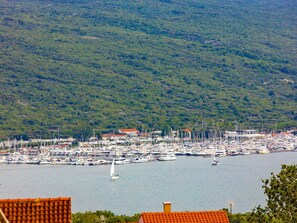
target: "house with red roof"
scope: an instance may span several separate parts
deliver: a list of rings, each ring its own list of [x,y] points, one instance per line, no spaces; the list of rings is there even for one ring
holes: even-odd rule
[[[191,138],[192,133],[191,129],[187,128],[186,128],[182,130],[182,137],[185,138]]]
[[[134,137],[138,136],[139,131],[135,128],[122,128],[117,131],[120,133],[122,133],[132,137]]]
[[[0,199],[0,222],[3,223],[65,223],[71,223],[71,201],[70,197],[60,197],[56,198],[36,198],[14,199]]]
[[[142,213],[138,222],[139,223],[230,223],[226,212],[222,210],[216,211],[197,211],[175,212],[171,212],[171,203],[169,202],[165,202],[163,203],[164,211],[162,212],[146,212]]]

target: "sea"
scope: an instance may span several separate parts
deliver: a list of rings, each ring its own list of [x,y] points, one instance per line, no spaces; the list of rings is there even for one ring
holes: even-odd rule
[[[156,212],[163,211],[163,202],[171,202],[172,211],[219,210],[223,208],[229,208],[232,203],[232,213],[245,213],[260,205],[264,207],[266,198],[262,186],[263,184],[261,180],[270,178],[272,172],[277,174],[281,168],[281,164],[297,164],[297,152],[282,152],[284,153],[256,154],[252,155],[219,157],[220,164],[216,166],[211,165],[211,158],[179,156],[176,161],[154,161],[146,163],[135,163],[116,166],[116,171],[121,177],[117,180],[110,180],[110,165],[94,166],[40,165],[12,164],[0,165],[0,199],[25,198],[71,197],[72,213],[101,210],[108,210],[118,215],[131,215],[143,212]]]

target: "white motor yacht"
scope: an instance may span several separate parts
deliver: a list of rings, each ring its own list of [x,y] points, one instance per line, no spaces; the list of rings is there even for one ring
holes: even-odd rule
[[[158,160],[161,161],[173,161],[177,160],[177,159],[176,155],[172,154],[165,154],[167,155],[162,155],[158,157]]]
[[[138,158],[134,158],[132,161],[132,163],[144,163],[149,162],[149,159],[144,157],[136,157]]]

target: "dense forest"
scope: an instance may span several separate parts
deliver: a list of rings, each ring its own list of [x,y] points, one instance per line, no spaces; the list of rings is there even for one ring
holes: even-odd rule
[[[288,128],[297,125],[297,3],[293,0],[221,0],[115,0],[0,0],[0,56],[0,140],[23,134],[32,137],[49,137],[59,129],[60,136],[80,135],[80,131],[95,129],[97,133],[113,131],[121,127],[134,127],[148,130],[170,128],[175,129],[198,126],[202,123],[213,123],[221,128],[229,129],[241,124],[247,128]]]

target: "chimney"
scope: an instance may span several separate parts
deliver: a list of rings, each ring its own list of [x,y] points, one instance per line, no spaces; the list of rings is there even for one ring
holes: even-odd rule
[[[171,202],[163,202],[163,207],[164,213],[170,213],[171,211]]]

